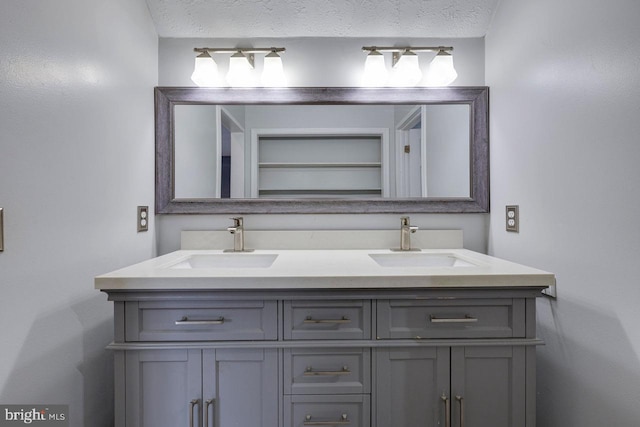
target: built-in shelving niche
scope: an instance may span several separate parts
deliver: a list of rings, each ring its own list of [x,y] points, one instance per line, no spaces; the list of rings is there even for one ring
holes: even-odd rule
[[[388,180],[385,155],[388,144],[388,131],[380,129],[338,129],[306,130],[302,134],[289,130],[257,130],[253,135],[254,151],[258,158],[256,176],[253,188],[254,196],[263,198],[318,197],[336,198],[343,197],[355,197],[371,198],[387,196]]]

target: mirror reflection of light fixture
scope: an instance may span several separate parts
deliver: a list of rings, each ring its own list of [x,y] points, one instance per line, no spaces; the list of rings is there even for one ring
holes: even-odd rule
[[[423,74],[419,65],[418,52],[437,52],[425,76],[425,84],[432,86],[445,86],[451,84],[458,76],[453,66],[452,51],[453,47],[440,46],[436,47],[386,47],[366,46],[361,49],[369,52],[365,61],[365,72],[363,76],[363,86],[417,86],[423,81]],[[373,66],[373,61],[384,64],[383,52],[392,52],[392,68],[393,72],[390,79],[380,77],[375,70],[381,69]],[[370,66],[370,58],[378,57],[378,59],[373,59]]]
[[[431,62],[428,70],[426,76],[427,83],[431,86],[446,86],[455,81],[458,75],[453,64],[453,58],[451,54],[442,49],[441,48]]]
[[[217,65],[211,56],[207,51],[203,51],[195,59],[195,63],[194,70],[191,76],[191,80],[199,86],[216,86],[218,83],[218,70]]]
[[[269,87],[286,87],[286,80],[281,57],[277,52],[272,50],[272,51],[264,57],[263,70],[261,77],[262,86]]]
[[[383,54],[381,53],[374,47],[367,56],[365,62],[363,80],[363,86],[370,87],[382,86],[387,82],[388,74]]]
[[[264,69],[261,80],[262,86],[286,86],[281,58],[278,53],[284,52],[286,48],[212,48],[206,47],[193,49],[200,54],[196,58],[194,71],[191,80],[199,86],[223,86],[224,84],[217,76],[217,66],[211,55],[219,53],[231,53],[228,71],[226,75],[226,83],[233,87],[250,87],[256,85],[256,79],[254,75],[254,53],[266,53],[264,61]]]

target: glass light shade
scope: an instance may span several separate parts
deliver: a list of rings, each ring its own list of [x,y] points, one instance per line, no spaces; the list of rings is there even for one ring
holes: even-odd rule
[[[195,63],[194,70],[191,76],[191,80],[197,85],[201,87],[212,86],[216,86],[218,83],[218,70],[217,65],[209,53],[205,51],[203,52],[195,58]]]
[[[261,77],[261,85],[267,87],[286,87],[286,80],[281,57],[275,52],[271,52],[265,56],[263,71]]]
[[[226,78],[229,85],[233,87],[243,87],[252,86],[253,84],[252,70],[253,68],[248,59],[242,52],[236,52],[230,57],[229,68]]]
[[[414,52],[406,51],[401,56],[395,66],[394,85],[397,86],[416,86],[422,79],[422,72],[419,66],[418,56]]]
[[[440,50],[431,62],[426,77],[427,84],[431,86],[446,86],[455,81],[458,75],[454,67],[452,55],[446,51]]]
[[[365,62],[363,80],[363,86],[367,87],[384,86],[388,80],[388,75],[383,54],[376,50],[372,50],[367,56]]]

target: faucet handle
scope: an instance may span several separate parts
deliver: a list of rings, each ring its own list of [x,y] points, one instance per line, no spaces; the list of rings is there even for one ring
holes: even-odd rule
[[[414,226],[410,225],[410,218],[409,216],[405,216],[400,218],[401,220],[401,227],[404,228],[408,229],[411,233],[415,233],[419,228],[418,226]]]
[[[239,227],[243,225],[243,217],[231,217],[230,219],[234,221],[234,227]]]

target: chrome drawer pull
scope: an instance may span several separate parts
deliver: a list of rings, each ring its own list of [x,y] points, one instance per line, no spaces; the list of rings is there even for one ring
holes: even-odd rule
[[[308,426],[329,426],[346,425],[350,425],[351,421],[348,418],[348,414],[342,414],[340,420],[336,421],[313,421],[311,415],[306,415],[303,425]]]
[[[479,320],[469,315],[467,315],[463,318],[441,318],[431,315],[430,318],[431,323],[475,323]]]
[[[447,396],[443,393],[441,397],[444,403],[445,407],[445,427],[451,427],[450,410],[450,402]]]
[[[344,324],[349,323],[352,321],[345,316],[344,316],[340,319],[314,319],[310,316],[307,316],[303,323],[307,323],[318,324],[322,323],[327,324]]]
[[[464,419],[464,400],[462,396],[456,396],[456,400],[458,400],[459,404],[459,414],[460,420],[459,418],[460,423],[460,427],[464,427],[465,424]]]
[[[185,316],[180,319],[181,320],[175,321],[175,325],[219,325],[224,324],[225,320],[223,316],[217,319],[205,320],[190,320]]]
[[[194,419],[193,415],[194,409],[198,404],[199,406],[199,400],[197,399],[193,399],[195,400],[191,400],[189,404],[189,427],[194,427]]]
[[[347,366],[345,366],[339,371],[314,371],[312,367],[310,366],[308,367],[307,367],[303,375],[306,376],[339,376],[350,375],[351,373]]]
[[[210,427],[209,424],[209,408],[213,403],[213,399],[210,399],[205,401],[205,406],[204,411],[205,409],[204,418],[204,422],[203,426],[206,427]]]

